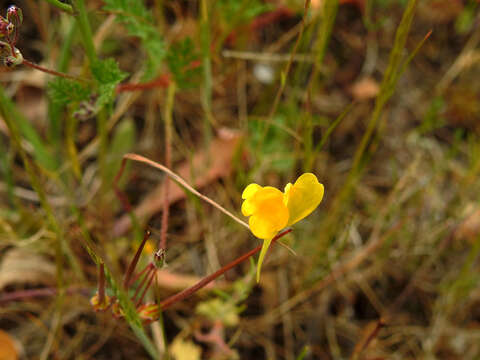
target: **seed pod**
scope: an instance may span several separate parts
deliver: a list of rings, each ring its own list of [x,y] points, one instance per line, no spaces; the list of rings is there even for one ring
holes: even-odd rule
[[[11,23],[17,28],[23,23],[23,14],[22,9],[14,5],[11,5],[7,10],[7,21]]]
[[[14,48],[14,52],[15,56],[11,54],[3,58],[4,65],[8,67],[12,67],[17,66],[23,63],[23,57],[20,51],[16,48]]]

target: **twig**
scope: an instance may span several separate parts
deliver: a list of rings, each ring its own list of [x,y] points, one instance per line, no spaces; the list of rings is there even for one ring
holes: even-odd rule
[[[22,62],[22,64],[23,64],[34,69],[56,76],[73,80],[86,83],[86,82],[90,82],[89,80],[64,73],[49,69],[34,63],[24,58]]]
[[[156,79],[149,82],[141,83],[133,83],[119,84],[116,89],[117,94],[122,92],[146,90],[156,88],[158,87],[167,88],[171,82],[169,74],[164,74]]]

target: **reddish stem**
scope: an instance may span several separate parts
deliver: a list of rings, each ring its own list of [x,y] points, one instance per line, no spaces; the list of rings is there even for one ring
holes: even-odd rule
[[[163,201],[163,208],[161,222],[161,235],[159,245],[160,249],[166,250],[167,242],[168,223],[169,215],[169,195],[170,181],[169,177],[166,177],[164,182]],[[166,113],[164,118],[165,126],[165,166],[170,169],[171,167],[171,117],[169,121],[169,117],[173,114]],[[167,98],[167,112],[172,110],[168,110],[171,96],[170,93],[173,89],[169,88]]]
[[[144,83],[139,83],[135,84],[131,83],[123,84],[119,84],[116,89],[116,94],[123,92],[130,91],[145,90],[154,88],[161,87],[165,88],[169,86],[170,82],[170,74],[164,74],[152,81]]]
[[[148,276],[148,281],[141,295],[136,304],[136,307],[140,306],[144,298],[147,291],[150,287],[155,277],[157,268],[152,268],[152,270],[144,276],[146,280]],[[135,296],[133,300],[135,300]]]
[[[102,262],[99,266],[98,273],[98,298],[99,304],[104,304],[105,300],[105,286],[106,288],[105,280],[104,265]]]
[[[22,64],[43,72],[47,73],[51,75],[57,76],[73,80],[83,82],[88,82],[88,80],[70,75],[68,74],[55,71],[41,66],[30,61],[26,59],[23,59]]]
[[[134,257],[130,263],[127,269],[124,280],[123,285],[125,289],[127,288],[130,281],[132,275],[138,262],[139,258],[147,240],[150,236],[151,232],[148,230],[146,231],[145,232],[144,237]]]
[[[143,288],[145,283],[150,276],[151,273],[154,268],[152,267],[154,266],[150,266],[149,265],[148,270],[143,277],[143,278],[140,283],[137,287],[135,292],[132,298],[132,301],[135,301]]]
[[[148,263],[146,267],[137,274],[136,274],[134,278],[131,279],[127,285],[127,287],[131,286],[134,283],[139,280],[142,275],[148,270],[149,271],[154,266],[152,263]]]
[[[115,193],[119,199],[122,204],[122,205],[127,212],[131,212],[132,208],[132,207],[125,193],[119,188],[118,183],[120,179],[123,174],[126,164],[126,160],[127,159],[123,158],[122,159],[121,165],[113,181],[113,186]]]
[[[184,290],[164,300],[159,304],[159,308],[163,311],[175,303],[184,299],[188,297],[208,284],[226,272],[249,258],[261,250],[262,245],[259,246],[239,257],[233,261],[210,275],[209,275],[201,280],[196,284],[191,287]],[[292,231],[292,229],[287,229],[280,233],[272,239],[272,243]]]

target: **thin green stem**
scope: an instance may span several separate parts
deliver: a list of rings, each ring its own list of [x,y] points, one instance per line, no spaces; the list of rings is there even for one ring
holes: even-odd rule
[[[73,0],[74,7],[77,12],[77,19],[85,49],[88,58],[91,64],[95,62],[97,58],[94,43],[91,29],[86,9],[84,0]]]
[[[315,43],[314,47],[315,57],[315,61],[313,65],[313,69],[307,85],[307,94],[312,91],[312,86],[316,83],[317,78],[320,73],[320,71],[325,55],[326,51],[331,35],[334,26],[338,8],[339,0],[326,0],[324,4],[323,13],[321,17],[321,24],[317,41]]]
[[[398,28],[394,45],[390,57],[388,66],[382,81],[380,92],[376,100],[374,109],[368,124],[367,129],[355,154],[351,172],[351,176],[355,177],[359,169],[362,158],[380,119],[380,116],[386,103],[393,94],[398,77],[397,73],[403,69],[401,63],[403,58],[402,53],[404,49],[417,4],[417,0],[410,0],[405,11],[401,22]]]
[[[275,97],[274,102],[269,113],[268,118],[270,121],[275,114],[280,101],[282,95],[284,91],[288,75],[290,71],[294,58],[296,54],[305,29],[306,23],[306,18],[307,18],[310,5],[310,0],[305,0],[304,13],[301,22],[301,27],[296,41],[292,51],[291,50],[290,56],[284,71],[282,73],[282,77],[280,86]],[[268,126],[265,126],[264,135],[268,130]]]
[[[44,0],[47,2],[65,12],[71,15],[75,14],[74,13],[74,11],[71,5],[64,3],[63,3],[58,0]]]
[[[4,176],[3,177],[7,186],[7,200],[10,205],[16,205],[16,203],[13,189],[14,185],[12,165],[12,158],[5,145],[1,140],[0,143],[0,176]]]
[[[77,180],[81,178],[81,168],[80,163],[78,159],[78,152],[75,141],[75,137],[77,133],[77,128],[78,120],[76,117],[69,114],[66,120],[65,137],[65,144],[67,152],[70,162],[72,166],[72,170],[73,174]]]
[[[62,126],[60,118],[62,106],[53,102],[50,99],[49,108],[49,138],[56,146],[57,153],[61,153],[61,138]],[[61,73],[65,73],[67,71],[69,62],[71,58],[72,53],[71,48],[76,30],[76,22],[72,19],[69,30],[68,30],[67,34],[63,40],[60,54],[57,65],[57,71]]]

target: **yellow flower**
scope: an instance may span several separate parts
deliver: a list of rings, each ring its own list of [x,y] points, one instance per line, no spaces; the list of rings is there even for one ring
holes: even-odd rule
[[[244,201],[242,205],[242,212],[244,216],[250,216],[249,221],[249,225],[252,232],[256,237],[264,240],[263,246],[260,253],[257,269],[257,283],[259,280],[261,266],[266,253],[272,240],[278,232],[287,226],[290,226],[301,220],[313,212],[320,203],[323,197],[324,191],[324,186],[318,182],[317,177],[311,173],[305,173],[299,177],[294,184],[288,183],[285,188],[284,193],[277,189],[269,186],[263,187],[257,184],[251,184],[246,187],[242,194]]]

